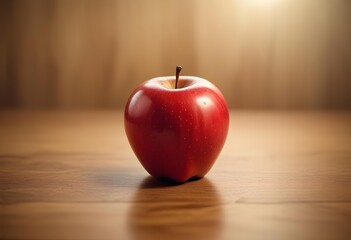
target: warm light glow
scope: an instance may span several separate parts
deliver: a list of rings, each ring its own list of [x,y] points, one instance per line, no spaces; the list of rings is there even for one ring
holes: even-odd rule
[[[276,5],[279,2],[283,0],[242,0],[242,3],[253,6],[258,6],[267,7]]]
[[[281,0],[246,0],[248,2],[252,2],[250,3],[255,4],[268,5],[273,4]]]

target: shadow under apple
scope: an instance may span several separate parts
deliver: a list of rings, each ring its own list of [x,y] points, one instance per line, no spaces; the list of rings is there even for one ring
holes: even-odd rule
[[[206,178],[190,181],[184,184],[178,184],[174,182],[166,180],[158,180],[148,176],[140,185],[133,199],[133,203],[129,211],[128,220],[128,225],[132,239],[138,240],[145,239],[205,239],[218,239],[222,228],[223,221],[222,217],[223,215],[220,197],[214,185]]]

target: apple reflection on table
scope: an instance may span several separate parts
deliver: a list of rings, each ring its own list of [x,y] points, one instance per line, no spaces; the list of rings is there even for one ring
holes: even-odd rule
[[[132,205],[129,211],[128,222],[131,238],[136,240],[149,239],[218,239],[222,228],[223,216],[220,197],[213,183],[208,178],[195,179],[183,184],[176,183],[166,179],[158,180],[152,177],[147,177],[140,185],[134,196]]]

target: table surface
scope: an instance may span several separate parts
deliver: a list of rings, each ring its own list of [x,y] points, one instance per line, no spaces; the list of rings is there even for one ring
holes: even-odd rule
[[[124,133],[122,112],[114,111],[1,111],[0,116],[0,239],[196,239],[350,239],[351,233],[351,112],[323,112],[239,111],[231,112],[231,123],[227,141],[221,154],[211,171],[205,178],[179,185],[153,180],[142,167],[131,150]]]

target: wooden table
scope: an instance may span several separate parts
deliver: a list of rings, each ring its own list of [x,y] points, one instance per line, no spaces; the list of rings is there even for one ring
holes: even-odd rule
[[[140,165],[129,146],[123,130],[123,113],[116,111],[77,112],[43,111],[1,111],[0,119],[0,239],[229,239],[351,239],[351,112],[291,112],[237,111],[231,112],[231,126],[226,144],[217,162],[206,178],[178,185],[155,181]]]

